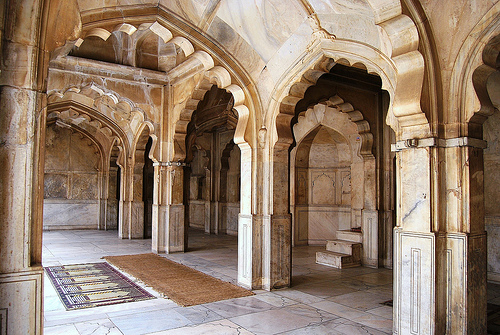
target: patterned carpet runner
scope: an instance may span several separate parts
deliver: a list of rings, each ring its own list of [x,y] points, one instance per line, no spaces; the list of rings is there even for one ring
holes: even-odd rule
[[[102,263],[84,264],[46,267],[45,270],[66,309],[70,310],[122,303],[156,298],[134,283],[107,263]]]

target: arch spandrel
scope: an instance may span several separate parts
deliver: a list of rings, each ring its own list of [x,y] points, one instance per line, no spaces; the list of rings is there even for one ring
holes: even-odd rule
[[[453,66],[449,88],[451,97],[448,110],[451,112],[444,114],[448,137],[468,136],[481,137],[477,129],[493,111],[493,106],[487,91],[488,81],[492,74],[497,71],[498,47],[498,37],[500,33],[500,22],[498,18],[500,10],[500,3],[496,3],[483,17],[470,32],[462,45]]]

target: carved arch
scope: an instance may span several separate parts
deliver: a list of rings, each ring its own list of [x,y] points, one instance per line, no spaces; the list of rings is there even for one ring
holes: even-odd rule
[[[351,104],[346,102],[336,94],[328,100],[319,104],[332,108],[341,113],[345,113],[350,121],[357,127],[357,131],[359,135],[361,143],[359,153],[361,157],[370,158],[374,158],[372,148],[373,150],[373,135],[371,131],[369,123],[365,120],[363,115],[359,110],[355,110]],[[299,142],[315,127],[323,124],[323,121],[326,116],[326,112],[321,112],[317,113],[315,108],[308,108],[307,110],[299,114],[298,122],[294,125],[293,129],[295,136],[295,140]]]
[[[81,87],[70,87],[63,91],[54,91],[49,93],[48,102],[48,111],[49,117],[62,118],[76,122],[82,119],[93,125],[109,137],[113,136],[117,136],[123,144],[127,152],[130,152],[135,137],[139,129],[145,121],[145,115],[143,111],[135,106],[133,102],[114,93],[103,89],[92,83]]]
[[[192,115],[199,103],[203,98],[208,90],[214,85],[221,89],[225,89],[227,92],[232,94],[234,102],[233,109],[237,111],[238,115],[238,121],[235,132],[234,139],[234,143],[246,147],[250,147],[249,143],[245,138],[245,134],[249,118],[249,110],[245,103],[245,93],[240,86],[232,83],[231,76],[227,70],[221,66],[215,66],[206,71],[203,79],[186,103],[185,107],[180,113],[179,117],[175,123],[175,132],[174,139],[175,145],[174,160],[184,160],[186,155],[185,149],[186,145],[187,126],[191,120]]]
[[[391,101],[386,122],[392,127],[398,139],[430,137],[430,128],[426,117],[420,107],[420,100],[424,71],[424,60],[418,49],[418,33],[414,23],[410,18],[402,14],[400,1],[394,0],[370,0],[369,3],[373,10],[376,25],[379,29],[382,44],[382,48],[378,49],[360,42],[333,38],[324,38],[320,35],[315,35],[316,40],[310,45],[307,51],[282,82],[286,83],[273,92],[273,100],[279,103],[276,114],[268,116],[267,124],[275,123],[277,135],[274,141],[286,143],[291,141],[291,132],[288,130],[291,118],[291,112],[297,101],[297,92],[292,92],[292,88],[302,91],[315,84],[320,75],[316,71],[328,72],[328,58],[345,65],[366,68],[368,73],[376,73],[382,80],[382,88],[389,93]],[[277,109],[271,108],[275,113]]]

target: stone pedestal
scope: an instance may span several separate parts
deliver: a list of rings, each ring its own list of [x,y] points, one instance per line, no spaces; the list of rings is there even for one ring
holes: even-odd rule
[[[437,294],[438,320],[443,321],[438,323],[437,333],[462,334],[486,334],[487,314],[486,234],[447,233],[437,235]]]
[[[156,253],[164,253],[185,252],[185,207],[182,202],[183,200],[183,166],[172,166],[165,163],[155,164],[155,179],[152,212],[152,251]],[[165,164],[164,166],[159,164]]]
[[[393,314],[394,323],[393,328],[394,334],[435,334],[435,326],[436,310],[435,306],[436,274],[436,258],[435,237],[434,233],[409,232],[396,228],[394,232],[394,247],[396,263],[394,270],[394,284],[393,295],[394,299]]]
[[[398,224],[394,231],[395,248],[394,281],[394,334],[485,334],[487,322],[486,305],[486,234],[484,230],[482,163],[481,149],[467,145],[467,141],[459,139],[450,139],[428,147],[405,148],[397,154],[399,167],[398,171]],[[436,192],[432,180],[439,179],[444,192]],[[437,208],[433,197],[439,199],[442,207]],[[439,161],[440,170],[436,169],[434,164]]]
[[[268,244],[265,245],[266,248],[264,252],[267,254],[264,261],[269,263],[269,269],[264,278],[264,289],[268,290],[286,287],[290,287],[291,281],[291,214],[287,214],[283,215],[271,215],[270,230],[265,232],[270,235],[270,250]]]
[[[40,266],[29,270],[13,273],[4,273],[0,274],[0,334],[42,334],[43,322],[43,270]]]
[[[362,264],[369,267],[378,268],[379,262],[379,228],[378,215],[379,215],[377,210],[367,210],[363,209],[362,212],[362,221],[363,243],[363,249]]]
[[[131,219],[132,223],[131,228],[129,234],[129,238],[134,239],[142,239],[144,236],[144,201],[133,201],[131,204]]]
[[[254,255],[258,250],[259,239],[261,238],[260,225],[255,223],[252,215],[246,215],[240,213],[238,217],[238,285],[250,289],[260,287],[260,278],[261,274],[260,269],[260,255]]]

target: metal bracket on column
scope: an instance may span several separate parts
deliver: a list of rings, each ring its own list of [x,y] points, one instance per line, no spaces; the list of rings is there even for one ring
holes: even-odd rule
[[[395,144],[391,144],[391,152],[398,152],[405,149],[415,148],[432,147],[446,148],[455,147],[472,147],[476,148],[483,149],[487,147],[487,142],[483,140],[474,138],[466,137],[457,137],[459,138],[443,139],[432,138],[416,139],[408,139],[396,142]]]
[[[169,166],[188,167],[191,165],[189,164],[184,162],[178,161],[177,162],[173,161],[169,161],[165,162],[155,162],[154,161],[153,166],[162,166],[167,167]]]
[[[435,138],[427,138],[419,139],[415,138],[413,139],[405,139],[407,140],[398,141],[394,144],[391,144],[391,151],[393,152],[397,152],[406,149],[414,148],[435,147],[437,144],[437,139]]]

